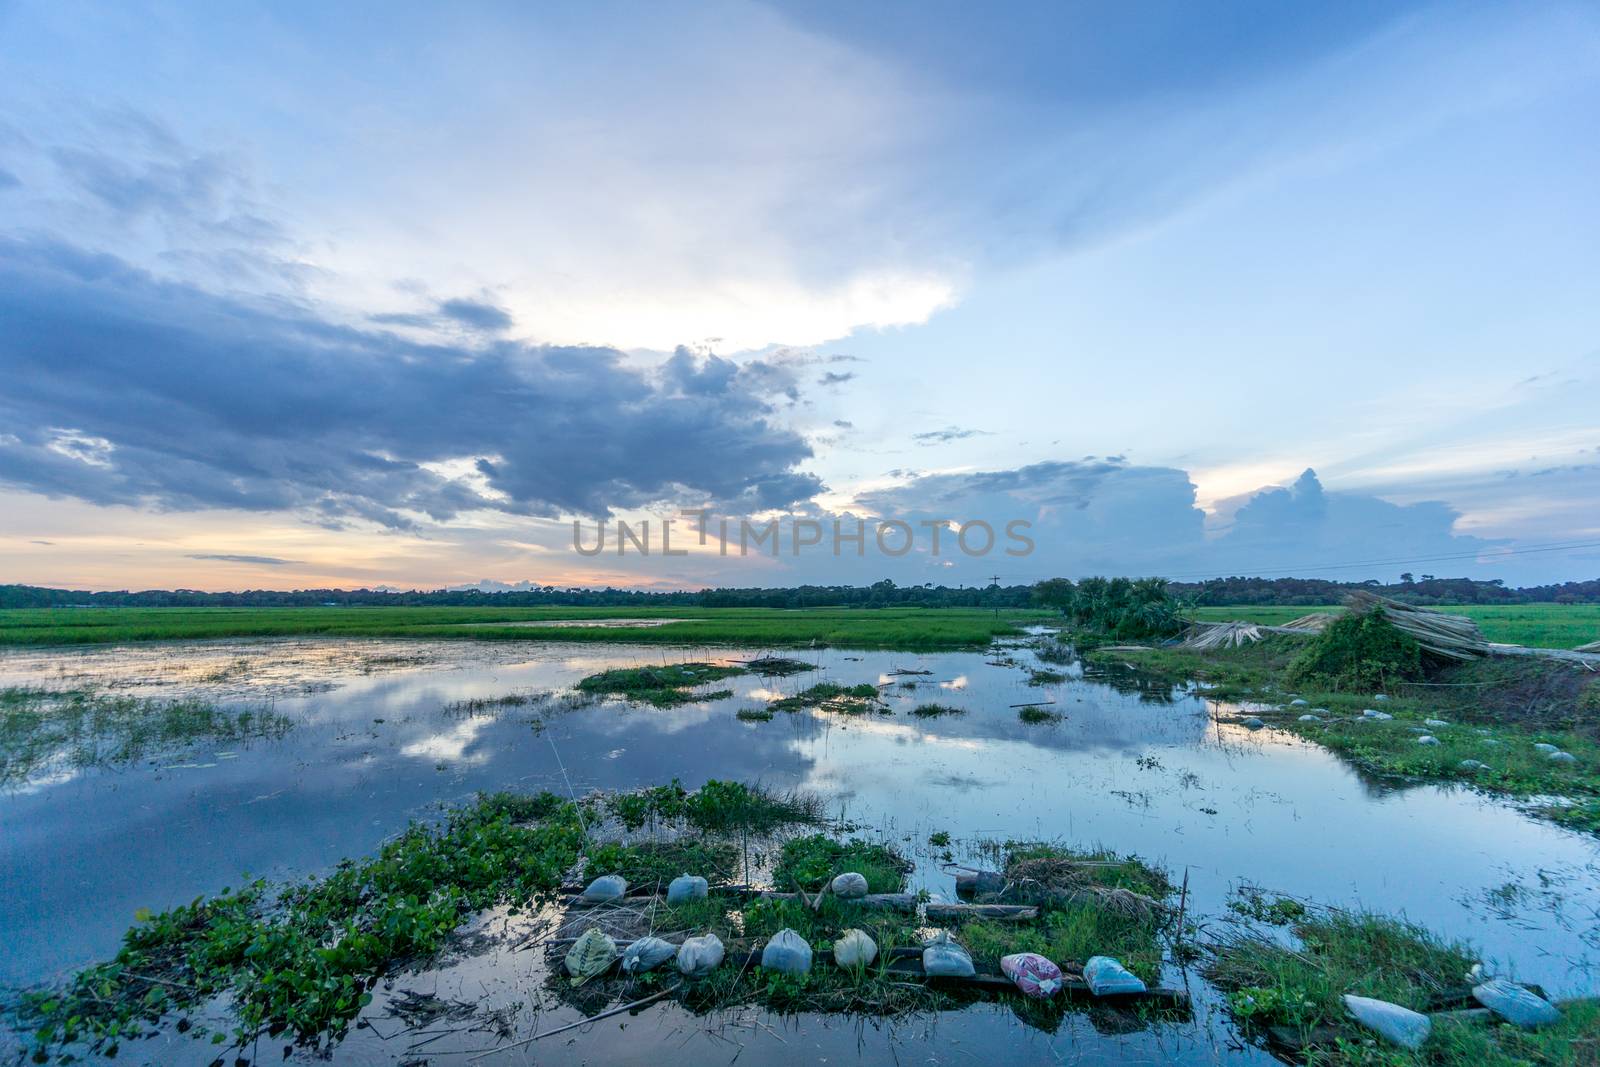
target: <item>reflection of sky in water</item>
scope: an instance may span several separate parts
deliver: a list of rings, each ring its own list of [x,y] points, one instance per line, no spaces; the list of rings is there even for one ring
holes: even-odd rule
[[[1556,988],[1578,987],[1568,961],[1587,952],[1579,934],[1594,923],[1596,842],[1520,816],[1511,808],[1459,790],[1369,783],[1322,750],[1291,739],[1214,723],[1203,700],[1129,679],[1072,676],[1059,685],[1029,686],[1025,669],[989,665],[977,654],[812,653],[824,671],[779,679],[729,679],[734,697],[664,710],[608,702],[574,711],[524,706],[472,718],[445,712],[450,701],[564,687],[602,667],[672,661],[679,652],[648,647],[530,646],[512,649],[446,644],[411,647],[421,665],[356,666],[347,651],[327,654],[332,691],[280,697],[275,706],[299,723],[282,741],[228,744],[237,759],[206,751],[35,784],[0,798],[1,981],[30,982],[111,952],[137,907],[165,907],[238,883],[244,873],[289,878],[365,852],[412,820],[485,789],[563,789],[558,755],[577,789],[633,787],[678,778],[691,787],[713,777],[819,790],[841,811],[899,842],[919,860],[915,882],[947,896],[954,886],[924,843],[938,829],[960,840],[1044,837],[1105,845],[1189,868],[1193,909],[1215,912],[1239,879],[1322,900],[1400,911],[1435,928],[1472,937],[1494,958],[1514,960],[1523,975]],[[184,666],[184,651],[118,659],[103,652],[0,656],[4,683],[48,674],[178,678],[191,690],[200,671]],[[846,684],[879,679],[893,716],[848,716],[810,710],[746,724],[735,711],[803,690],[823,677]],[[1539,886],[1541,870],[1570,892],[1558,916],[1538,894],[1499,917],[1484,905],[1485,892],[1513,880]],[[229,645],[228,657],[259,660],[263,676],[288,677],[271,643]],[[1012,705],[1051,700],[1060,722],[1024,725]],[[914,719],[911,708],[930,701],[962,708],[962,715]],[[226,693],[249,688],[237,678],[217,685]],[[933,671],[927,676],[894,676],[896,667]],[[315,643],[294,642],[303,657]]]

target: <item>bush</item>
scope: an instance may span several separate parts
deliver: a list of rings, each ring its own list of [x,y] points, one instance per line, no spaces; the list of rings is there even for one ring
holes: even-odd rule
[[[1330,623],[1310,645],[1289,663],[1287,678],[1293,685],[1312,684],[1336,690],[1379,691],[1396,682],[1420,678],[1423,674],[1422,651],[1416,641],[1390,624],[1381,608],[1362,615],[1345,615]]]
[[[1054,579],[1039,583],[1034,590],[1034,599],[1038,604],[1059,609],[1073,624],[1119,639],[1139,639],[1170,636],[1181,630],[1185,624],[1182,614],[1183,602],[1169,592],[1166,580],[1158,578],[1134,579],[1093,577],[1074,583],[1065,579]]]

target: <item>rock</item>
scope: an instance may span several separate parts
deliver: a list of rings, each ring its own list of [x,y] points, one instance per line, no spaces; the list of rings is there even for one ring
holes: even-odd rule
[[[1488,765],[1474,759],[1466,759],[1461,761],[1458,765],[1461,769],[1473,772],[1488,769]]]
[[[1242,720],[1242,725],[1251,730],[1255,730],[1265,727],[1264,721],[1257,717],[1252,716]]]
[[[831,883],[831,889],[834,895],[842,899],[859,899],[866,896],[868,891],[868,883],[864,876],[856,872],[845,872],[834,878]]]
[[[1387,694],[1375,694],[1372,699],[1376,702],[1380,702],[1388,700],[1389,698]]]
[[[1569,753],[1564,751],[1558,751],[1547,754],[1547,760],[1565,764],[1576,764],[1578,761],[1576,757]]]
[[[1414,1051],[1420,1048],[1431,1034],[1431,1021],[1428,1016],[1389,1002],[1347,994],[1342,999],[1346,1008],[1359,1023],[1396,1045]]]
[[[1424,720],[1425,725],[1437,728],[1450,726],[1451,724],[1445,720],[1429,718]]]
[[[1302,698],[1297,698],[1290,701],[1290,707],[1308,707],[1310,702]]]
[[[1368,719],[1380,721],[1388,721],[1393,719],[1393,715],[1373,709],[1366,709],[1362,711],[1362,716]]]
[[[1482,743],[1486,745],[1497,746],[1501,745],[1504,743],[1497,739],[1489,738],[1485,738]]]
[[[1321,716],[1314,714],[1306,714],[1298,717],[1298,722],[1322,722],[1323,720]]]
[[[1559,1022],[1562,1014],[1552,1004],[1517,983],[1502,979],[1493,979],[1474,987],[1472,992],[1475,999],[1496,1014],[1516,1025],[1525,1028],[1533,1028]]]
[[[1436,746],[1440,744],[1437,738],[1430,735],[1423,735],[1416,739],[1417,743],[1421,745],[1432,746]]]
[[[1555,745],[1547,743],[1534,743],[1533,747],[1539,751],[1548,754],[1554,753],[1560,751],[1559,747]]]

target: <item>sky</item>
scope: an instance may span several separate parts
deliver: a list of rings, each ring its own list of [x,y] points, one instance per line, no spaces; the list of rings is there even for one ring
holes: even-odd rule
[[[0,581],[77,588],[443,587],[478,583],[682,587],[878,581],[980,584],[1093,574],[1250,575],[1392,580],[1404,572],[1543,583],[1600,575],[1600,4],[841,2],[96,4],[0,0]],[[739,530],[771,523],[777,547],[740,552]]]

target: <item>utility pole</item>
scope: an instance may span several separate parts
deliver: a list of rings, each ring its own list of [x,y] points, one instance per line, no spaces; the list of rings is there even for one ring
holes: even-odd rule
[[[991,576],[991,588],[998,590],[1000,579],[1000,575]],[[995,616],[999,617],[998,601],[996,601],[994,611]]]

